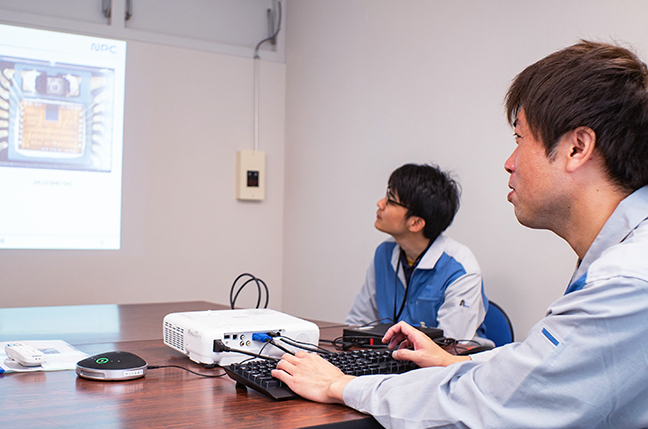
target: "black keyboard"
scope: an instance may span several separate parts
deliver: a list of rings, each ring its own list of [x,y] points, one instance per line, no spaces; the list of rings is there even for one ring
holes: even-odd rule
[[[320,355],[346,374],[355,376],[375,374],[399,374],[419,367],[410,361],[400,361],[393,358],[390,350],[366,350],[348,351]],[[298,396],[293,392],[282,382],[271,376],[271,370],[276,368],[277,361],[269,360],[256,360],[243,363],[235,363],[223,368],[229,376],[238,383],[258,391],[276,400],[281,400],[297,398]]]

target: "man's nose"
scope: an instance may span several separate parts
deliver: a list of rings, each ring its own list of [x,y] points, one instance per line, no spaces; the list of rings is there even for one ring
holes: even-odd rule
[[[516,152],[516,148],[506,161],[504,165],[505,170],[510,174],[512,174],[515,168],[514,160],[514,156]]]

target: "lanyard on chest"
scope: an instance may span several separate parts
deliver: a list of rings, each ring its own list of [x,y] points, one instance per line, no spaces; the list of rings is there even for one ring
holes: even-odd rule
[[[400,247],[400,251],[395,272],[394,285],[394,298],[393,319],[393,323],[397,323],[404,309],[407,299],[409,287],[409,283],[411,276],[404,275],[404,281],[405,290],[403,299],[397,314],[396,307],[398,284],[398,276],[401,264],[407,261],[404,250]],[[419,255],[411,265],[411,275],[413,275],[415,269],[422,258],[426,253],[434,240],[430,240],[426,248]]]

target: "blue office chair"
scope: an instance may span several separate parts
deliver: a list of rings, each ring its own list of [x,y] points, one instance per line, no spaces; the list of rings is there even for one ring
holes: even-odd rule
[[[508,317],[504,311],[500,306],[489,300],[489,305],[487,313],[484,320],[484,324],[486,328],[486,337],[495,343],[497,347],[514,341],[514,334],[513,327]]]

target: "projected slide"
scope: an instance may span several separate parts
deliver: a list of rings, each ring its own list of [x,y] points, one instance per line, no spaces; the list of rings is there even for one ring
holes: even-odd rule
[[[126,42],[113,40],[0,25],[0,249],[120,249],[122,150],[124,85]]]

